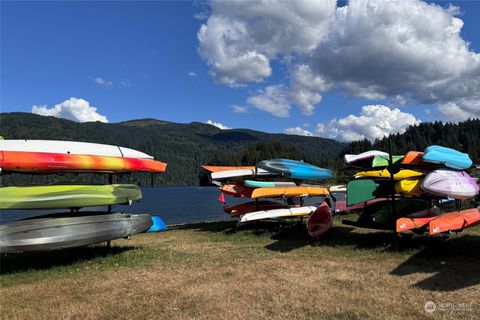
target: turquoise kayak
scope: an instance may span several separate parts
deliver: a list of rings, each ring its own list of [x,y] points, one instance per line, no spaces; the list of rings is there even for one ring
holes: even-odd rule
[[[273,182],[259,181],[249,180],[245,180],[244,183],[245,186],[257,188],[272,187],[270,188],[279,187],[293,187],[298,186],[293,182]]]
[[[471,167],[473,163],[471,159],[468,154],[460,152],[456,150],[449,148],[436,145],[432,145],[425,150],[423,156],[423,161],[425,162],[437,164],[442,164],[449,168],[459,170],[463,170],[467,169]]]

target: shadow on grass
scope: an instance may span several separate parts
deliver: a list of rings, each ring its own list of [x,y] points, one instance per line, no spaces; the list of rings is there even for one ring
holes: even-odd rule
[[[136,247],[130,246],[121,247],[93,246],[88,247],[84,247],[51,251],[47,252],[27,253],[3,254],[0,258],[0,275],[4,275],[27,271],[47,270],[53,267],[64,266],[69,266],[80,262],[97,258],[109,257],[110,256],[120,254],[124,252],[136,249]]]
[[[289,224],[281,225],[274,223],[266,223],[250,224],[238,227],[234,221],[226,221],[228,222],[204,223],[179,227],[182,229],[229,234],[248,230],[254,235],[269,235],[274,242],[264,246],[269,250],[279,252],[288,252],[306,246],[350,248],[356,250],[366,250],[365,254],[369,255],[368,250],[386,252],[413,254],[405,261],[396,267],[390,274],[398,277],[419,273],[433,273],[435,275],[412,285],[417,288],[434,291],[452,291],[480,284],[480,237],[468,234],[457,236],[446,236],[433,237],[426,235],[405,234],[397,238],[392,232],[386,231],[357,232],[357,228],[346,226],[334,226],[325,237],[316,242],[310,240],[303,224]]]
[[[469,287],[480,284],[480,238],[477,236],[466,235],[456,238],[448,238],[448,236],[436,238],[431,238],[423,249],[412,256],[393,270],[391,274],[397,276],[404,276],[417,273],[435,273],[430,277],[416,283],[412,286],[414,287],[426,290],[447,292]]]

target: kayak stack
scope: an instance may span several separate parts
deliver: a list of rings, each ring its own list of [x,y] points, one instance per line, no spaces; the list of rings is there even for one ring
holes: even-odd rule
[[[355,155],[345,155],[344,159],[347,165],[356,171],[354,178],[347,184],[347,206],[361,206],[361,213],[357,221],[345,221],[343,223],[361,227],[384,229],[395,229],[397,233],[411,230],[420,233],[428,231],[431,235],[442,233],[462,230],[480,223],[480,211],[476,208],[445,213],[448,209],[442,208],[445,202],[460,202],[476,197],[479,192],[478,180],[470,176],[467,172],[472,165],[472,161],[469,155],[447,147],[433,145],[426,148],[423,152],[411,151],[404,155],[392,156],[385,152],[374,150]]]
[[[152,217],[148,214],[112,213],[112,205],[129,205],[142,198],[141,189],[135,184],[109,184],[103,185],[66,183],[58,182],[50,185],[14,186],[0,187],[0,210],[5,210],[7,214],[15,215],[15,211],[11,213],[7,210],[38,210],[33,218],[21,219],[7,219],[14,221],[0,224],[0,253],[47,251],[88,245],[126,237],[146,231],[153,226]],[[166,163],[154,160],[151,156],[136,150],[117,146],[80,142],[49,140],[0,140],[0,169],[2,175],[13,173],[46,174],[74,172],[89,173],[106,173],[111,174],[142,171],[156,173],[166,171]],[[97,207],[106,207],[107,211],[99,211]],[[81,208],[95,208],[90,211],[82,211]]]
[[[240,219],[240,223],[244,223],[262,220],[282,220],[300,217],[308,217],[307,229],[312,237],[317,239],[331,228],[332,222],[332,214],[330,208],[323,200],[330,196],[327,189],[315,184],[304,184],[303,181],[316,182],[333,178],[331,170],[318,167],[304,162],[287,159],[272,159],[262,161],[253,166],[232,167],[226,166],[201,166],[211,174],[212,183],[218,185],[221,193],[219,200],[225,204],[224,211],[232,217]],[[224,195],[248,199],[243,203],[227,206]],[[307,205],[305,200],[312,197],[322,197],[321,205]]]

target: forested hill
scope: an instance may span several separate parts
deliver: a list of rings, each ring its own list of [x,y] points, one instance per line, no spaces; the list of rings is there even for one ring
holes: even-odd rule
[[[200,168],[200,164],[225,165],[252,165],[261,160],[281,157],[302,160],[335,170],[335,182],[344,182],[351,178],[351,173],[344,170],[343,154],[348,153],[356,154],[373,149],[388,151],[388,137],[371,143],[369,140],[357,141],[347,144],[324,138],[274,134],[244,129],[222,130],[210,125],[196,122],[188,124],[173,123],[154,119],[145,119],[109,124],[97,122],[79,123],[52,117],[47,117],[26,113],[0,113],[0,134],[7,139],[50,139],[80,141],[110,144],[128,147],[142,151],[152,155],[157,159],[168,163],[167,172],[157,175],[154,184],[171,185],[197,185],[206,182],[207,175]],[[390,135],[393,154],[403,154],[411,150],[423,151],[429,145],[436,144],[454,148],[468,153],[476,165],[480,163],[480,119],[463,121],[457,124],[436,122],[419,124],[408,128],[405,133]],[[134,182],[146,185],[150,183],[150,175],[135,174]],[[20,182],[27,182],[24,176],[15,175],[3,179],[5,183]],[[34,182],[45,182],[36,176]]]
[[[475,119],[457,123],[447,123],[437,122],[423,123],[408,128],[405,133],[390,135],[392,149],[392,153],[397,154],[404,154],[409,151],[413,150],[422,151],[427,147],[435,144],[453,148],[469,154],[474,163],[480,163],[480,119]],[[388,152],[388,138],[383,138],[372,143],[367,140],[352,142],[345,148],[345,153],[357,153],[373,149],[383,150]]]
[[[29,113],[0,113],[0,134],[7,139],[47,139],[79,141],[112,144],[137,149],[153,156],[157,159],[168,163],[167,171],[155,177],[155,184],[182,185],[198,185],[204,176],[200,164],[253,165],[258,161],[268,158],[283,157],[306,160],[322,165],[327,165],[327,161],[338,157],[346,145],[330,139],[266,133],[257,131],[242,129],[222,130],[210,125],[196,122],[188,124],[173,123],[154,119],[145,119],[109,124],[98,122],[79,123],[59,118],[41,116]],[[149,184],[149,175],[135,175],[136,183]],[[9,180],[5,176],[4,181]]]

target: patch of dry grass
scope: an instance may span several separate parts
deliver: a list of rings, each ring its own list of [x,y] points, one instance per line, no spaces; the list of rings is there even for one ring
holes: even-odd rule
[[[402,251],[390,250],[391,234],[357,229],[341,226],[337,220],[330,236],[317,243],[310,242],[302,227],[287,227],[281,230],[266,228],[236,230],[233,223],[220,223],[193,225],[163,233],[138,235],[129,241],[116,240],[112,249],[97,247],[24,257],[1,258],[1,319],[150,319],[154,318],[177,319],[193,318],[200,319],[224,318],[237,319],[267,318],[272,319],[385,319],[478,318],[480,307],[478,299],[480,284],[480,229],[474,228],[457,236],[436,238],[409,236],[402,240]],[[425,312],[424,305],[427,300],[436,301],[438,309],[431,316]],[[465,303],[467,310],[452,310]]]

